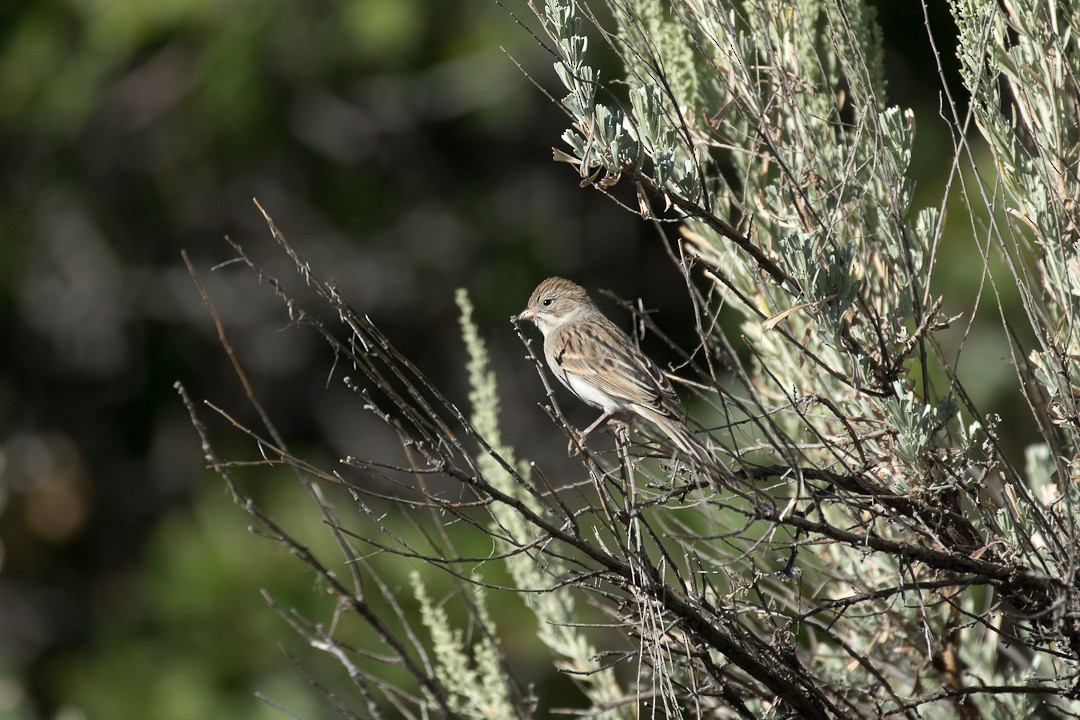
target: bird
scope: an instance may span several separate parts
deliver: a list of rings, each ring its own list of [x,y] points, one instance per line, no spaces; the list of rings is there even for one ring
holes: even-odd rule
[[[709,471],[718,468],[717,459],[681,420],[679,399],[667,378],[654,362],[641,352],[628,335],[604,315],[581,286],[562,277],[549,277],[535,288],[524,310],[514,319],[534,322],[544,337],[544,353],[549,369],[563,385],[584,402],[603,411],[602,415],[578,436],[581,441],[602,422],[619,413],[630,413],[642,418],[666,435],[677,449],[686,455],[689,462]]]

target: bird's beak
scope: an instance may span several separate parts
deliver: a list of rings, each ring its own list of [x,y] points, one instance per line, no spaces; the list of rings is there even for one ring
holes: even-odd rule
[[[535,312],[532,310],[527,308],[515,317],[519,321],[529,321],[533,320],[535,316]]]

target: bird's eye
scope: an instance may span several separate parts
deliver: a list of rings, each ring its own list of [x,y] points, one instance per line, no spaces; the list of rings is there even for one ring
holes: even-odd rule
[[[550,306],[553,301],[551,298],[547,298],[542,301],[542,303],[546,308],[546,306]]]

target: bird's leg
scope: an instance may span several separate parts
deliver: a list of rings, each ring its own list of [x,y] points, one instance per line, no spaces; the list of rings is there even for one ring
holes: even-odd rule
[[[614,412],[606,410],[599,418],[583,431],[576,433],[576,438],[572,438],[568,444],[568,455],[572,456],[575,444],[579,446],[583,445],[588,435],[598,426],[604,421],[610,418]]]

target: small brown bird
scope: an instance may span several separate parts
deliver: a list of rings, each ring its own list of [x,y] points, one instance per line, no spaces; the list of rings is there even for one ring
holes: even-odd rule
[[[618,412],[630,412],[643,418],[664,433],[694,463],[707,469],[718,467],[716,458],[691,432],[679,418],[679,401],[670,383],[657,366],[637,348],[628,335],[602,314],[582,287],[566,279],[553,277],[540,283],[532,294],[526,308],[517,318],[534,322],[544,335],[544,353],[549,367],[561,383],[586,403],[603,410],[603,414],[580,435],[582,440],[602,422]]]

